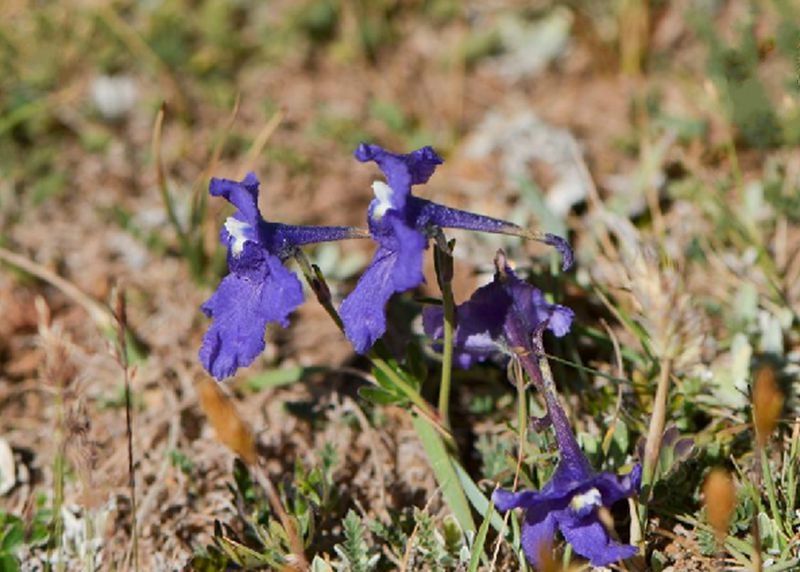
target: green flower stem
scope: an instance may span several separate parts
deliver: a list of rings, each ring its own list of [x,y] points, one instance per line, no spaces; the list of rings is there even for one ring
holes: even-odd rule
[[[449,411],[451,385],[455,322],[455,303],[452,288],[453,264],[452,251],[453,243],[447,243],[441,232],[437,235],[434,250],[434,258],[437,280],[443,297],[444,313],[444,341],[438,407],[440,416],[445,427],[450,428]]]

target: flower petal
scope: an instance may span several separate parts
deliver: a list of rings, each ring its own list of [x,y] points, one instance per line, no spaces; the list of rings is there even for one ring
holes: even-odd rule
[[[568,333],[575,313],[567,307],[547,302],[542,291],[529,283],[519,278],[510,268],[506,267],[504,281],[513,301],[513,314],[524,321],[526,333],[532,334],[539,325],[547,321],[547,329],[551,330],[556,336],[560,337]]]
[[[200,359],[207,371],[219,380],[233,375],[238,368],[250,365],[265,348],[264,334],[267,323],[276,322],[284,326],[288,325],[288,316],[303,300],[302,287],[297,277],[283,266],[278,258],[269,254],[252,243],[246,243],[242,255],[211,297],[203,304],[202,309],[213,321],[204,337],[200,352]]]
[[[357,353],[364,354],[382,336],[386,329],[385,306],[395,289],[392,279],[393,270],[398,260],[397,253],[380,247],[370,264],[360,278],[354,289],[344,300],[340,309],[340,315],[344,325],[346,336],[350,341]]]
[[[595,513],[583,519],[576,518],[567,511],[561,511],[557,513],[559,527],[566,540],[571,544],[576,553],[589,559],[593,566],[604,566],[634,556],[639,551],[635,546],[620,544],[612,539],[601,522],[597,518]]]
[[[457,324],[454,343],[454,349],[457,365],[466,369],[476,362],[488,359],[491,355],[501,352],[509,342],[508,338],[513,328],[520,343],[526,342],[539,325],[547,320],[547,326],[556,336],[564,336],[569,330],[574,314],[572,310],[566,307],[548,303],[539,289],[517,277],[510,268],[506,267],[504,275],[495,277],[494,281],[476,290],[470,299],[456,308]],[[426,334],[436,340],[443,336],[443,312],[438,307],[423,310],[423,324]]]
[[[357,159],[362,162],[373,161],[377,163],[393,192],[390,198],[393,208],[398,210],[402,210],[410,193],[411,186],[427,182],[437,166],[443,162],[440,156],[429,146],[424,147],[407,154],[397,154],[389,152],[377,145],[366,144],[362,143],[356,150],[354,154]]]
[[[499,283],[493,282],[476,290],[470,299],[456,308],[457,325],[454,341],[454,352],[457,366],[467,369],[475,362],[486,360],[492,355],[500,351],[504,315],[511,302],[509,297]],[[443,312],[441,308],[430,307],[423,310],[423,326],[427,335],[435,339],[440,339],[443,335]]]
[[[568,241],[560,236],[551,233],[547,233],[545,236],[545,243],[555,248],[560,254],[562,258],[562,272],[567,270],[574,264],[574,253]]]
[[[526,490],[514,492],[499,488],[492,493],[492,499],[498,511],[503,512],[516,508],[528,508],[534,506],[540,499],[540,494],[535,491]]]
[[[381,245],[353,291],[342,303],[340,313],[345,329],[345,333],[358,353],[365,353],[384,333],[386,329],[385,306],[392,294],[414,288],[424,281],[422,270],[422,256],[427,244],[425,237],[420,233],[402,224],[397,217],[388,215],[397,237],[396,249],[391,249]]]
[[[249,224],[255,228],[261,219],[258,207],[259,181],[255,174],[250,171],[241,182],[228,179],[212,178],[209,187],[209,191],[212,196],[222,196],[237,208],[236,218]]]
[[[636,464],[629,474],[623,475],[617,475],[610,473],[601,473],[593,477],[590,486],[598,489],[602,496],[604,505],[610,507],[615,503],[622,499],[630,497],[638,493],[641,484],[642,468],[641,464]]]
[[[523,550],[530,563],[536,568],[538,568],[542,550],[547,550],[552,545],[557,522],[555,512],[549,511],[545,506],[538,508],[531,508],[526,511],[525,519],[522,525],[521,538],[521,542]]]

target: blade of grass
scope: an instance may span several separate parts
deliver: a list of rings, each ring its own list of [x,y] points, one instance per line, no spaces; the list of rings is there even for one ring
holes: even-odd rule
[[[491,502],[486,513],[476,536],[474,545],[473,545],[470,559],[468,567],[468,572],[476,572],[478,568],[480,561],[484,554],[483,550],[485,543],[490,523],[491,523],[494,511],[494,503]]]
[[[451,461],[460,481],[462,489],[475,510],[484,515],[488,509],[490,502],[482,492],[478,486],[465,470],[461,464],[456,461],[451,456]],[[503,520],[497,511],[493,510],[491,514],[491,526],[501,534],[504,528]]]
[[[476,529],[467,498],[463,489],[455,467],[442,440],[433,424],[423,417],[414,416],[412,420],[415,431],[420,439],[441,490],[443,497],[464,531]]]

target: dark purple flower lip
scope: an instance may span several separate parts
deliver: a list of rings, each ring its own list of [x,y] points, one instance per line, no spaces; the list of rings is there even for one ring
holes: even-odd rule
[[[476,290],[470,299],[456,308],[456,328],[454,334],[454,362],[461,368],[469,368],[473,363],[486,360],[493,356],[504,354],[513,356],[515,346],[532,351],[530,340],[540,330],[547,329],[560,338],[568,333],[574,316],[572,310],[564,306],[547,302],[542,292],[534,286],[517,277],[509,265],[504,253],[501,249],[495,258],[496,271],[494,279],[491,283]],[[443,335],[444,314],[441,307],[430,306],[423,309],[423,326],[426,334],[433,339],[440,339]]]

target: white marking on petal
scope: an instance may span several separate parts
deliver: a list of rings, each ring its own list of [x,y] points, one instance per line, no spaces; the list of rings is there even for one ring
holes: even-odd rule
[[[581,494],[575,496],[571,499],[570,504],[571,508],[577,512],[589,507],[601,506],[602,498],[601,494],[597,488],[592,488]]]
[[[372,216],[376,221],[381,219],[384,215],[392,206],[391,200],[393,193],[392,188],[384,182],[380,181],[374,181],[372,185],[373,191],[378,202],[375,206],[372,212]]]
[[[229,217],[226,221],[224,226],[232,239],[230,246],[234,256],[237,257],[242,253],[244,246],[247,241],[252,239],[247,236],[248,231],[252,230],[252,226],[245,222],[239,220],[233,217]]]

